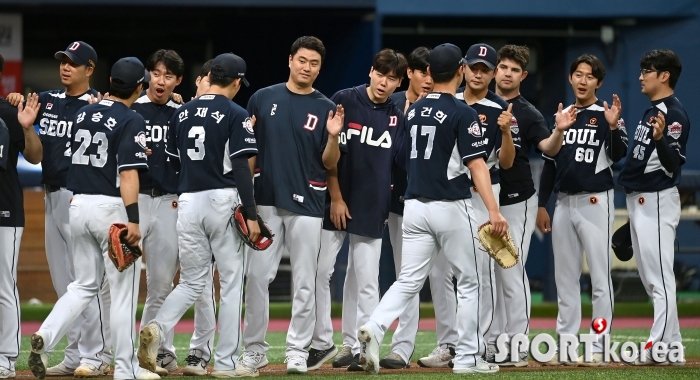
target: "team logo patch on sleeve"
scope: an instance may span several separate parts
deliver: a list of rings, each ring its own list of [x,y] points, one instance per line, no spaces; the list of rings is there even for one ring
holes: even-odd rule
[[[253,134],[254,134],[253,124],[252,123],[251,118],[246,118],[242,123],[243,127],[248,133]]]
[[[475,120],[474,123],[473,121],[468,129],[468,133],[475,137],[480,137],[482,136],[482,132],[481,128],[477,122]]]
[[[681,136],[682,132],[682,126],[679,122],[675,122],[668,126],[668,136],[673,137],[671,138],[677,139]]]
[[[519,126],[517,120],[513,115],[511,118],[510,129],[513,133],[518,134],[519,132]]]
[[[618,127],[620,130],[621,131],[626,133],[626,130],[625,123],[624,119],[620,118],[618,121]]]
[[[145,132],[141,131],[135,136],[135,142],[139,144],[143,149],[146,149],[146,141],[147,141]]]

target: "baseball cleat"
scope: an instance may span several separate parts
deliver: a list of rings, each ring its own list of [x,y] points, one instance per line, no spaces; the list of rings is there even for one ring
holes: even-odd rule
[[[141,329],[139,346],[137,351],[137,355],[140,366],[152,372],[156,372],[158,351],[160,344],[160,327],[154,322],[152,322]]]
[[[443,347],[438,345],[427,357],[420,358],[417,362],[419,366],[423,367],[436,368],[447,368],[449,362],[453,359],[455,355],[455,351],[454,347],[448,346]]]
[[[137,380],[154,380],[161,379],[159,375],[153,372],[143,368],[141,368],[141,372],[136,379]]]
[[[252,367],[256,369],[260,369],[266,367],[269,363],[266,354],[254,351],[244,351],[241,359],[239,359],[239,363],[249,367]]]
[[[89,363],[82,363],[73,373],[74,377],[79,378],[92,378],[101,376],[106,375],[109,371],[109,367],[106,363],[102,363],[99,368]]]
[[[71,376],[75,373],[75,369],[71,369],[67,367],[62,363],[59,363],[59,364],[52,367],[46,369],[46,376],[50,377],[55,376]]]
[[[46,377],[46,369],[48,361],[48,356],[44,350],[44,338],[38,331],[32,335],[30,340],[32,349],[29,355],[28,362],[29,367],[36,378],[43,379]]]
[[[376,338],[371,327],[365,325],[359,329],[357,337],[360,342],[361,347],[360,352],[359,363],[366,372],[370,374],[379,374],[379,343]]]
[[[581,366],[594,367],[603,366],[607,366],[608,364],[609,363],[604,361],[604,358],[602,353],[593,353],[591,362],[585,362],[584,359],[584,355],[579,356],[578,359],[578,365]]]
[[[333,367],[337,368],[349,366],[353,359],[352,346],[344,345],[341,350],[334,359],[332,363]]]
[[[479,357],[476,361],[476,366],[467,366],[467,367],[455,365],[453,367],[453,373],[458,374],[462,374],[481,373],[485,374],[490,373],[494,373],[499,371],[499,366],[495,364],[486,362],[483,358]]]
[[[186,357],[185,361],[187,364],[183,369],[183,375],[188,376],[205,376],[208,374],[207,369],[207,363],[204,359],[193,354],[191,354]]]
[[[302,374],[307,373],[306,359],[301,356],[297,355],[293,355],[285,357],[285,362],[287,365],[287,371],[286,369],[287,374]]]
[[[177,362],[177,358],[170,353],[166,352],[164,353],[159,353],[156,360],[157,362],[157,366],[162,368],[167,371],[166,375],[179,369]],[[164,376],[157,371],[156,371],[159,375]]]
[[[391,352],[379,362],[381,368],[390,369],[402,369],[410,367],[410,363],[406,363],[402,357],[398,354],[394,352]]]
[[[353,358],[349,365],[347,367],[347,371],[354,372],[360,372],[364,371],[364,368],[360,365],[359,360],[359,354],[355,354]]]
[[[16,375],[15,371],[3,366],[0,366],[0,379],[14,378],[17,376]]]
[[[338,351],[335,345],[330,348],[325,350],[318,350],[314,348],[309,348],[309,356],[306,362],[307,368],[309,370],[315,370],[319,368],[327,361],[336,356]]]

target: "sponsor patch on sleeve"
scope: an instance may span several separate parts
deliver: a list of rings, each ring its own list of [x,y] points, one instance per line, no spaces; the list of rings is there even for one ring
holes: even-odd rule
[[[682,126],[679,122],[675,122],[668,126],[668,136],[672,137],[673,139],[677,139],[681,136],[682,132]]]

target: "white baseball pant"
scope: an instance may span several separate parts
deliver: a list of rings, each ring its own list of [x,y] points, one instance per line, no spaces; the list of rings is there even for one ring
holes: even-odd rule
[[[658,192],[634,192],[627,195],[627,206],[630,218],[632,240],[634,253],[641,279],[647,292],[654,302],[654,320],[648,342],[662,342],[669,343],[682,341],[679,325],[676,298],[676,289],[675,276],[673,271],[674,249],[674,243],[681,210],[679,192],[675,186]]]
[[[481,266],[483,261],[477,251],[475,240],[477,227],[471,201],[467,199],[454,201],[432,201],[424,199],[411,199],[406,201],[403,224],[403,252],[401,272],[397,280],[386,293],[372,315],[367,325],[373,329],[376,338],[380,344],[388,328],[409,306],[411,299],[417,295],[431,269],[435,256],[445,255],[449,264],[454,268],[457,279],[457,296],[458,302],[456,319],[458,336],[454,366],[475,366],[478,358],[482,356],[486,347],[478,323],[481,286]]]
[[[62,297],[66,293],[68,285],[75,280],[73,246],[71,238],[71,228],[69,220],[69,208],[73,195],[71,191],[61,187],[60,191],[46,192],[45,197],[45,247],[48,265],[53,285],[58,297]],[[108,320],[109,316],[108,305],[100,304],[103,297],[95,297],[75,321],[66,334],[68,343],[65,349],[63,363],[68,368],[75,369],[83,362],[99,367],[103,362],[111,363],[113,357],[110,350],[111,345]]]
[[[209,272],[206,277],[206,283],[201,296],[195,301],[194,308],[194,331],[190,341],[189,353],[201,358],[207,362],[209,362],[212,355],[212,347],[214,340],[216,325],[216,304],[214,284],[213,279],[215,267],[215,262],[209,266]]]
[[[20,353],[21,331],[20,306],[17,288],[17,266],[23,227],[0,227],[0,366],[5,367],[13,371],[15,370],[15,364]]]
[[[186,311],[202,296],[207,283],[207,277],[211,277],[211,263],[215,257],[220,276],[220,310],[219,339],[216,347],[214,371],[235,370],[240,352],[240,320],[246,251],[230,221],[234,208],[239,202],[237,191],[234,187],[180,194],[178,202],[177,230],[180,266],[180,282],[167,297],[154,319],[163,334],[171,331]]]
[[[613,319],[614,295],[610,271],[612,262],[611,247],[612,226],[614,219],[613,189],[605,192],[569,195],[562,193],[558,194],[552,222],[552,240],[555,269],[555,278],[558,302],[557,335],[568,334],[577,335],[580,328],[581,316],[581,300],[580,279],[582,272],[582,263],[584,252],[590,272],[592,290],[593,320],[601,316],[608,322],[604,332],[597,332],[591,327],[590,333],[601,337],[598,342],[593,343],[593,352],[603,352],[603,334],[610,334]]]
[[[507,333],[510,339],[517,333],[529,334],[529,327],[531,300],[529,283],[525,269],[532,234],[536,225],[537,205],[537,195],[535,194],[525,201],[510,205],[500,205],[501,213],[508,223],[513,242],[520,254],[520,258],[517,264],[511,268],[505,269],[497,265],[494,266],[498,291],[496,301],[496,307],[493,320],[488,339],[490,343],[493,336],[497,337],[502,333]],[[498,311],[502,308],[506,310],[504,314]]]
[[[268,343],[264,341],[269,321],[269,284],[274,280],[284,248],[289,252],[292,270],[293,288],[292,315],[287,337],[286,355],[308,358],[307,348],[312,339],[316,319],[315,300],[315,289],[321,238],[322,218],[306,216],[294,213],[272,206],[258,206],[259,214],[268,224],[276,237],[269,248],[249,256],[246,280],[246,303],[244,337],[245,349],[265,354],[269,348]]]
[[[343,345],[351,346],[353,355],[359,354],[360,348],[359,342],[356,337],[357,330],[366,323],[379,302],[379,261],[381,253],[382,239],[370,238],[349,233],[348,263],[343,291],[342,325]],[[321,237],[321,246],[316,293],[317,320],[314,332],[319,331],[319,337],[313,336],[325,345],[332,342],[332,327],[330,315],[330,295],[329,282],[335,260],[331,262],[330,257],[335,258],[341,247],[346,235],[345,231],[332,231],[322,230]],[[322,319],[319,325],[319,309],[323,309]],[[320,304],[318,298],[320,292],[325,300]]]
[[[140,276],[141,260],[137,260],[132,266],[120,273],[108,257],[109,226],[114,223],[127,223],[127,215],[121,198],[101,195],[75,194],[70,206],[70,221],[74,261],[81,264],[75,267],[75,280],[68,286],[67,291],[57,302],[52,311],[38,331],[44,336],[45,350],[50,351],[72,326],[78,317],[99,294],[104,274],[106,274],[110,295],[110,324],[115,350],[115,367],[114,378],[124,379],[139,377],[141,370],[133,350],[137,341],[134,327]]]
[[[415,340],[418,329],[419,321],[420,298],[418,293],[413,299],[409,301],[409,305],[406,309],[404,313],[399,316],[399,322],[392,338],[391,352],[398,354],[406,363],[409,363],[415,348]],[[395,266],[396,278],[399,276],[402,262],[403,233],[402,228],[403,220],[403,216],[394,213],[390,213],[388,219],[388,225],[390,241],[392,246],[394,262]]]

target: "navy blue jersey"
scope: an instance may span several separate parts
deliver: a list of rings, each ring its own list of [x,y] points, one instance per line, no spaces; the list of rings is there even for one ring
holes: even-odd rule
[[[316,217],[323,217],[327,186],[326,171],[322,161],[322,155],[328,139],[326,125],[329,112],[335,111],[336,105],[317,90],[305,96],[288,91],[285,82],[257,90],[250,99],[247,108],[249,113],[256,116],[255,134],[257,138],[259,153],[256,161],[255,196],[257,205],[275,206],[297,214]]]
[[[591,193],[607,191],[614,188],[612,168],[612,163],[620,160],[626,151],[627,136],[624,127],[620,128],[625,123],[621,118],[618,124],[619,133],[612,132],[604,114],[603,102],[599,100],[588,107],[577,107],[577,115],[575,123],[565,131],[563,145],[556,156],[552,157],[542,154],[543,158],[554,162],[556,168],[555,185],[560,191],[571,194],[583,192]],[[613,153],[614,146],[618,152]],[[568,110],[570,105],[564,112]]]
[[[25,145],[24,132],[17,118],[17,108],[12,106],[4,99],[0,97],[0,227],[24,227],[25,221],[24,213],[23,194],[17,171],[17,165],[19,153],[24,151]]]
[[[507,102],[489,90],[484,98],[473,104],[467,104],[477,112],[484,137],[483,143],[487,154],[486,164],[489,169],[491,177],[491,183],[496,184],[500,183],[498,154],[499,154],[502,142],[502,133],[498,124],[498,119],[503,111],[507,110],[508,106]],[[513,115],[511,122],[511,135],[516,151],[520,148],[519,126],[516,119]],[[457,90],[456,98],[465,101],[464,96],[465,87],[462,87]]]
[[[178,194],[184,193],[225,188],[236,186],[232,170],[231,159],[241,156],[253,156],[257,154],[256,137],[247,111],[223,95],[203,95],[179,108],[171,118],[166,153],[182,162],[179,177]]]
[[[352,218],[347,221],[346,231],[353,234],[377,239],[382,238],[385,224],[389,213],[391,190],[391,172],[399,150],[403,148],[404,138],[403,113],[390,99],[382,104],[375,104],[369,98],[366,85],[363,85],[339,91],[331,97],[332,101],[343,106],[345,112],[344,125],[340,138],[340,146],[342,154],[337,165],[340,190]],[[337,230],[330,220],[330,194],[326,199],[324,223],[323,228],[329,230]]]
[[[405,199],[414,199],[420,197],[436,200],[454,200],[471,198],[470,186],[471,182],[465,162],[475,159],[487,158],[483,142],[483,135],[476,111],[450,94],[442,93],[432,93],[410,106],[406,115],[405,121],[408,132],[406,144],[409,159],[407,164],[408,184]]]
[[[513,104],[512,113],[517,120],[520,138],[520,148],[516,154],[512,167],[508,169],[501,169],[499,173],[501,181],[501,189],[499,197],[500,205],[512,205],[528,199],[535,193],[535,189],[529,162],[531,147],[537,148],[540,142],[550,136],[549,129],[541,113],[523,97],[519,96],[506,101]]]
[[[390,206],[390,212],[400,215],[403,215],[404,205],[404,197],[408,183],[406,170],[395,164],[392,168],[392,186]],[[402,111],[407,110],[407,102],[409,107],[412,103],[409,102],[406,97],[406,91],[397,92],[393,93],[390,98],[395,105]]]
[[[668,144],[678,154],[681,164],[685,163],[685,154],[690,126],[689,118],[684,108],[674,95],[652,102],[652,107],[646,110],[635,131],[632,146],[627,155],[625,164],[619,176],[618,183],[632,191],[650,192],[663,190],[678,185],[680,180],[681,170],[680,166],[672,173],[666,171],[661,164],[656,149],[653,137],[652,117],[656,117],[660,110],[664,115],[666,124],[663,135]]]
[[[178,179],[177,173],[169,162],[169,158],[165,152],[165,146],[167,142],[167,135],[170,119],[180,106],[171,99],[165,104],[157,104],[150,101],[144,90],[141,95],[134,103],[131,108],[143,116],[146,126],[146,139],[147,147],[151,149],[152,153],[148,157],[149,171],[140,173],[139,180],[141,190],[148,190],[152,188],[158,189],[170,193],[177,193]]]
[[[39,136],[42,142],[43,148],[42,171],[42,182],[49,185],[65,187],[67,175],[71,160],[71,139],[72,123],[79,110],[87,104],[91,95],[98,96],[98,92],[90,88],[86,93],[76,96],[68,96],[65,90],[58,90],[46,91],[39,94],[40,109],[35,122],[40,126]]]
[[[148,170],[145,151],[146,145],[146,131],[143,117],[120,102],[105,99],[100,102],[83,107],[76,116],[71,129],[71,162],[68,173],[67,188],[75,194],[93,194],[120,197],[119,184],[119,173],[123,170],[135,169],[142,170]]]

